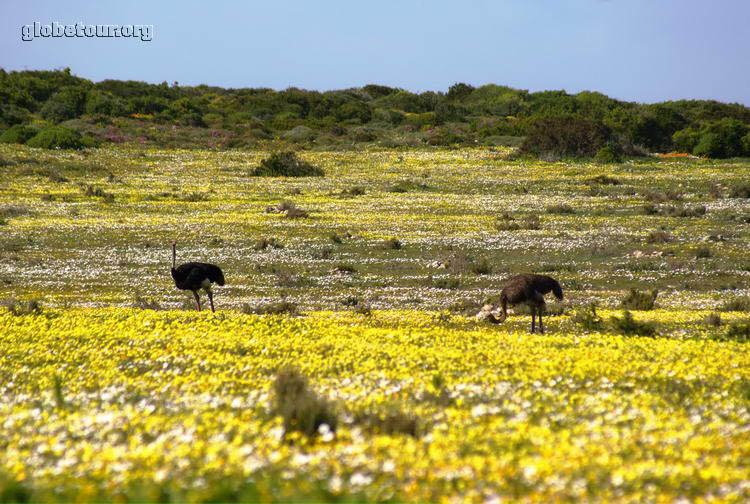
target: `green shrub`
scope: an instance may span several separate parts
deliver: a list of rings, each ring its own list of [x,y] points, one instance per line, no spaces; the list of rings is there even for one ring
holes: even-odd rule
[[[355,306],[353,310],[354,313],[366,316],[370,316],[371,314],[371,308],[369,304],[362,304],[360,303]]]
[[[653,290],[649,292],[641,292],[635,289],[632,289],[621,302],[621,307],[627,310],[650,310],[654,307],[656,298],[658,294],[658,290]]]
[[[666,214],[673,217],[701,217],[705,215],[707,211],[706,206],[702,205],[692,207],[667,207],[667,211]]]
[[[351,132],[351,138],[356,142],[370,142],[375,141],[377,137],[375,133],[371,130],[367,128],[360,127]]]
[[[746,183],[740,183],[734,186],[733,187],[730,193],[730,197],[735,198],[750,198],[750,183],[744,182]]]
[[[529,126],[529,130],[520,150],[525,153],[538,155],[553,153],[559,156],[584,157],[594,156],[596,152],[607,144],[611,137],[611,130],[601,122],[573,115],[562,115],[558,116],[549,116],[532,119]]]
[[[611,163],[615,163],[620,161],[617,151],[614,146],[610,144],[611,145],[606,145],[598,149],[594,157],[595,162],[604,164]]]
[[[460,280],[456,278],[451,278],[446,278],[430,279],[432,284],[435,288],[453,290],[459,288],[460,284]]]
[[[427,137],[426,141],[429,145],[436,146],[448,146],[465,143],[466,139],[458,134],[448,131],[439,131]]]
[[[299,432],[309,437],[314,437],[318,435],[320,427],[326,424],[331,431],[335,432],[338,423],[338,419],[333,404],[310,389],[307,378],[295,368],[287,368],[278,372],[273,388],[274,392],[273,413],[282,417],[285,435],[293,431]]]
[[[0,206],[0,219],[6,219],[20,217],[22,216],[31,215],[32,213],[28,206],[21,204],[16,204],[14,205],[8,205]]]
[[[361,186],[352,186],[352,187],[345,189],[342,190],[340,194],[343,196],[359,196],[364,195],[366,194],[366,190]]]
[[[87,91],[84,86],[68,86],[55,93],[51,98],[44,103],[39,112],[42,117],[52,122],[56,123],[75,118],[82,114],[86,103]]]
[[[489,262],[486,258],[482,258],[482,259],[478,261],[472,262],[469,268],[472,273],[479,275],[487,275],[492,273],[492,267]]]
[[[14,299],[7,299],[0,302],[0,305],[5,306],[10,313],[16,316],[29,315],[38,315],[42,313],[42,307],[40,302],[36,299],[21,301]]]
[[[334,251],[332,247],[322,247],[322,248],[314,250],[310,253],[312,258],[318,260],[329,260],[332,256]]]
[[[400,180],[388,189],[389,192],[400,193],[404,193],[414,191],[423,191],[429,189],[429,188],[426,184],[409,180]]]
[[[722,119],[703,124],[699,132],[687,132],[678,138],[683,147],[689,147],[690,142],[696,142],[691,153],[712,158],[724,158],[750,155],[746,138],[750,133],[750,126],[736,119],[726,117]]]
[[[283,249],[284,245],[277,239],[272,237],[273,238],[262,238],[257,241],[253,246],[254,250],[258,251],[265,250],[269,248],[274,249]]]
[[[589,179],[589,183],[595,184],[606,185],[619,185],[622,183],[618,179],[608,176],[610,175],[602,174]]]
[[[0,142],[5,143],[10,143],[23,144],[36,135],[37,131],[29,126],[21,124],[17,124],[4,131],[0,138]]]
[[[631,312],[626,310],[623,314],[623,318],[618,318],[613,315],[610,319],[610,323],[614,331],[629,336],[654,336],[656,331],[655,326],[651,323],[643,322],[639,322],[634,319]]]
[[[185,202],[202,202],[209,201],[210,199],[209,195],[205,193],[201,192],[191,192],[178,197],[177,200]]]
[[[535,230],[541,229],[541,221],[537,215],[529,215],[520,220],[517,220],[508,214],[504,214],[497,218],[494,224],[495,229],[499,231]]]
[[[343,243],[343,239],[344,237],[335,233],[331,233],[329,237],[329,239],[335,244],[341,244]]]
[[[662,192],[658,191],[644,190],[642,194],[643,199],[657,203],[663,203],[667,201],[678,201],[682,199],[682,195],[675,191],[670,191]]]
[[[739,322],[735,322],[730,325],[727,331],[726,335],[726,339],[732,341],[743,342],[750,342],[750,323],[745,322],[743,323]]]
[[[373,115],[373,109],[366,103],[359,100],[352,100],[340,106],[334,111],[334,115],[338,121],[347,121],[354,120],[364,124],[370,121]]]
[[[698,259],[709,258],[713,256],[713,253],[710,247],[703,246],[696,249],[696,256],[695,254],[696,259]]]
[[[85,147],[81,136],[77,131],[60,126],[50,126],[42,130],[33,137],[27,141],[27,145],[31,147],[50,149],[80,149]]]
[[[85,185],[81,187],[81,191],[87,196],[96,197],[102,197],[105,203],[113,203],[115,200],[115,196],[113,193],[109,193],[100,188],[96,188],[91,185]]]
[[[305,210],[298,208],[289,208],[285,214],[285,218],[291,219],[308,218],[310,214]]]
[[[558,204],[549,206],[546,209],[547,213],[554,214],[571,214],[576,213],[572,206],[566,203],[562,204]]]
[[[334,271],[338,273],[352,274],[357,272],[357,270],[355,266],[348,264],[344,263],[340,263],[335,266]]]
[[[132,306],[134,308],[144,310],[156,310],[154,311],[163,310],[160,304],[156,299],[143,297],[139,292],[134,295]]]
[[[650,232],[646,238],[646,242],[652,244],[666,243],[672,241],[673,237],[669,232],[662,230],[658,230],[656,231]]]
[[[323,170],[303,160],[299,159],[293,151],[275,152],[269,158],[262,160],[260,165],[250,174],[254,176],[266,176],[275,177],[280,176],[293,177],[316,176],[324,176]]]
[[[716,313],[710,313],[704,317],[704,323],[709,326],[714,327],[718,327],[722,325],[722,320],[720,314]]]
[[[361,426],[369,432],[373,434],[379,434],[391,436],[397,434],[405,434],[416,438],[419,434],[419,425],[416,416],[406,413],[394,407],[392,407],[383,412],[375,411],[360,413],[353,415],[354,423]]]
[[[701,136],[699,131],[692,127],[691,127],[675,132],[672,137],[674,150],[683,153],[693,153],[700,140]]]
[[[583,329],[591,331],[600,330],[603,326],[603,320],[596,312],[596,303],[592,302],[582,307],[577,308],[574,314],[571,318],[573,322],[583,327]]]
[[[722,157],[722,148],[720,136],[715,133],[706,133],[700,137],[699,141],[693,150],[693,153],[698,156],[703,156],[711,158],[715,158]]]
[[[399,240],[396,238],[392,238],[385,240],[382,247],[388,250],[399,250],[403,247],[403,243]]]
[[[353,307],[357,306],[360,302],[359,298],[356,296],[349,296],[341,300],[341,305],[349,307]]]
[[[750,311],[750,297],[739,297],[725,302],[718,310],[726,312],[733,311],[738,311],[745,312]]]

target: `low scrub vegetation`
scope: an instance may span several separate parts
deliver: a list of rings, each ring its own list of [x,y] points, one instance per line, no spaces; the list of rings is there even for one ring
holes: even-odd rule
[[[250,173],[254,176],[279,177],[308,177],[312,176],[319,177],[326,175],[323,170],[301,159],[293,151],[273,152],[269,157],[261,161],[260,165]]]
[[[621,302],[620,306],[627,310],[652,310],[654,307],[656,299],[658,295],[658,290],[652,290],[649,292],[642,292],[636,289],[631,289],[630,291]]]

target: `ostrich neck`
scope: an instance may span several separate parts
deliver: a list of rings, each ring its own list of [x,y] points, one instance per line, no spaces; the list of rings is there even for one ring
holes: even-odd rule
[[[172,269],[175,269],[176,263],[176,248],[173,244],[172,263]]]

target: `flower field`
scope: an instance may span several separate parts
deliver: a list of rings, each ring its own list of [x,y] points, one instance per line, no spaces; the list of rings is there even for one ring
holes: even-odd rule
[[[432,314],[416,311],[375,312],[370,316],[322,311],[303,318],[106,308],[51,311],[44,315],[0,315],[2,379],[2,464],[7,484],[28,483],[34,500],[134,500],[221,501],[234,498],[262,500],[351,498],[357,500],[448,501],[517,499],[533,501],[672,501],[678,498],[748,499],[749,491],[750,352],[744,344],[700,338],[642,338],[580,333],[563,320],[551,335],[530,335],[518,327],[500,330],[458,317],[436,323]],[[280,420],[269,413],[275,372],[288,365],[298,366],[319,392],[334,402],[342,421],[334,435],[325,432],[312,442],[300,436],[283,439]],[[364,411],[386,416],[394,410],[417,419],[416,433],[384,433],[364,428],[353,419]],[[701,312],[654,313],[654,318],[678,326],[695,324]]]
[[[103,149],[68,154],[0,144],[0,297],[8,308],[0,308],[0,501],[226,502],[230,501],[577,502],[744,502],[750,499],[750,250],[750,200],[741,189],[750,177],[750,162],[651,157],[610,165],[509,160],[507,151],[480,149],[416,151],[302,152],[299,156],[325,170],[327,176],[295,179],[248,176],[266,153]],[[563,285],[565,301],[549,304],[545,335],[528,334],[530,318],[519,310],[501,325],[490,325],[472,316],[510,274],[530,271],[552,275]],[[215,289],[216,313],[194,311],[190,293],[176,290],[169,274],[172,238],[178,241],[178,262],[205,261],[221,265],[228,285]],[[279,405],[281,375],[294,367],[336,425],[320,424],[311,435],[289,427]],[[629,308],[623,301],[631,289],[658,291],[653,309]],[[294,219],[272,210],[286,200],[309,215]],[[283,304],[289,313],[258,314]]]

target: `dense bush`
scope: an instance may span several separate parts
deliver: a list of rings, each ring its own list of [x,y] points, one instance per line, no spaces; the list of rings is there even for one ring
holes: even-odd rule
[[[42,130],[27,142],[28,146],[50,149],[80,149],[85,146],[82,137],[77,131],[61,126],[50,126]]]
[[[37,134],[36,130],[28,126],[20,124],[16,124],[4,132],[0,137],[0,142],[7,143],[12,143],[23,144],[33,137]]]
[[[670,151],[672,147],[673,134],[682,129],[688,124],[682,115],[673,109],[662,104],[646,106],[631,125],[627,133],[634,143],[645,146],[648,150],[661,152]]]
[[[692,153],[695,148],[701,139],[701,135],[699,130],[693,127],[689,127],[682,130],[678,131],[673,134],[673,147],[675,151],[685,153]]]
[[[43,118],[56,123],[75,118],[79,116],[83,113],[87,95],[86,89],[82,86],[65,88],[55,94],[45,103],[40,112]]]
[[[614,163],[620,161],[616,148],[612,145],[606,145],[597,150],[594,160],[598,163]]]
[[[609,142],[611,138],[611,130],[601,122],[573,115],[562,115],[558,116],[542,117],[531,121],[527,135],[521,147],[522,152],[538,155],[552,153],[561,156],[568,156],[577,157],[592,156]]]
[[[109,116],[121,116],[126,114],[126,105],[121,99],[108,92],[99,90],[94,90],[88,94],[85,106],[85,114],[101,114]]]
[[[674,147],[679,151],[712,158],[723,158],[743,156],[750,156],[750,126],[738,120],[730,118],[723,119],[703,124],[699,129],[692,126],[676,132],[673,136]]]
[[[318,167],[298,158],[294,152],[290,151],[272,153],[269,158],[262,160],[259,166],[250,175],[257,176],[269,176],[273,177],[280,176],[292,177],[315,176],[324,176],[324,171]]]

